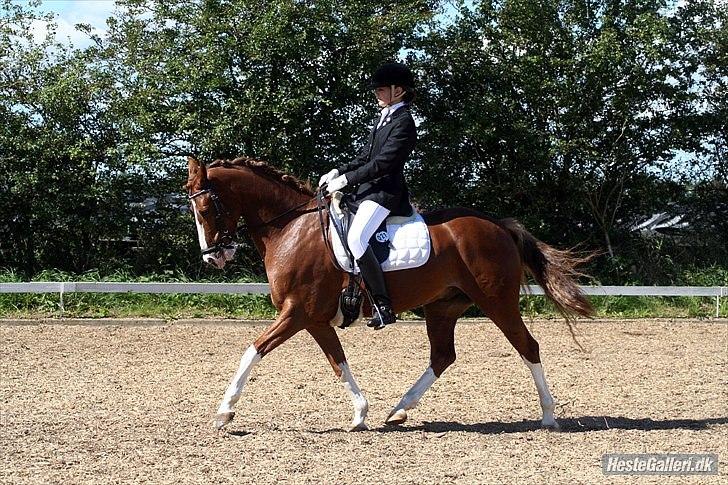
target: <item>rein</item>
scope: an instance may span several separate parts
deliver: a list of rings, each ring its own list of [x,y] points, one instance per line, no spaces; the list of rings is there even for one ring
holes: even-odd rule
[[[280,214],[265,222],[251,226],[248,226],[248,229],[255,229],[259,228],[264,227],[285,216],[307,205],[317,197],[317,195],[306,201]],[[311,208],[302,212],[298,215],[301,215],[313,212],[318,209]],[[241,226],[242,229],[246,226]]]
[[[325,223],[323,214],[326,212],[330,214],[330,210],[326,204],[323,190],[319,189],[316,193],[317,207],[321,232],[324,243],[327,250],[327,253],[335,267],[343,271],[345,271],[339,264],[335,256],[334,250],[329,236],[330,226]],[[329,221],[333,220],[329,214]]]
[[[326,223],[324,214],[328,212],[330,224],[334,224],[339,237],[343,241],[345,237],[342,229],[331,215],[331,209],[326,202],[325,187],[321,187],[316,190],[313,197],[264,222],[247,227],[248,230],[265,227],[282,218],[297,211],[316,199],[316,207],[307,209],[297,214],[294,218],[317,211],[322,238],[328,255],[335,268],[350,274],[347,288],[341,296],[341,309],[346,316],[340,328],[347,328],[358,316],[361,303],[361,290],[366,294],[373,308],[377,308],[369,291],[363,283],[361,276],[357,277],[353,272],[346,271],[337,260],[330,237],[330,226]],[[207,193],[215,208],[215,223],[220,235],[215,244],[202,251],[203,256],[228,250],[235,250],[237,243],[237,235],[247,228],[245,224],[237,226],[233,234],[226,229],[220,234],[219,227],[226,227],[223,215],[230,216],[219,197],[210,186],[187,196],[190,201]],[[354,266],[353,257],[347,248],[347,253],[351,261],[352,270]]]

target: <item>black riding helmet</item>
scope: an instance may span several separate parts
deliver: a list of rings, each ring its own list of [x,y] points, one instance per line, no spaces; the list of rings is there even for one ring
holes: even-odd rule
[[[372,76],[370,82],[370,87],[375,88],[395,85],[396,86],[401,86],[408,91],[414,91],[414,76],[411,70],[403,64],[399,63],[386,63],[379,67]]]

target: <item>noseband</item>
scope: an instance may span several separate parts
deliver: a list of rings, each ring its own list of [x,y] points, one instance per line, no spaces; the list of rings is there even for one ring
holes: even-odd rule
[[[234,234],[227,230],[225,222],[222,217],[223,214],[230,216],[230,213],[226,210],[219,197],[212,188],[208,187],[192,194],[188,195],[188,199],[192,200],[205,194],[209,194],[215,208],[215,223],[219,233],[219,227],[226,227],[215,244],[207,249],[202,251],[203,256],[209,254],[218,252],[227,249],[236,249],[237,234],[246,227],[242,226],[237,227]],[[265,222],[252,226],[248,226],[249,229],[264,227],[310,203],[316,196],[280,214]],[[321,207],[304,210],[300,215],[316,211],[320,211]]]

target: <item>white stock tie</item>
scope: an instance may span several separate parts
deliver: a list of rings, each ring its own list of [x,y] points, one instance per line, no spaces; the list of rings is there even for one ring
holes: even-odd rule
[[[378,124],[376,129],[379,129],[383,124],[386,118],[388,117],[389,113],[389,107],[385,107],[381,112],[381,116]]]

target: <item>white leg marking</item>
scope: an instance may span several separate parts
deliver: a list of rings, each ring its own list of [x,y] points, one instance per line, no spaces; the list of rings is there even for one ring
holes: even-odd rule
[[[395,411],[402,409],[406,411],[415,408],[422,396],[432,385],[437,379],[431,367],[429,367],[416,382],[412,387],[402,398],[398,405],[396,406]]]
[[[234,406],[239,399],[252,369],[262,358],[253,345],[251,345],[244,354],[241,359],[240,365],[236,373],[232,379],[224,395],[223,400],[218,409],[218,413],[232,412]]]
[[[541,363],[537,363],[535,364],[530,362],[522,356],[521,356],[524,362],[530,370],[536,386],[539,397],[540,404],[543,412],[542,426],[549,427],[558,428],[558,424],[555,419],[554,414],[555,406],[555,402],[549,390]]]
[[[415,383],[412,387],[402,398],[396,407],[394,407],[385,421],[387,425],[400,425],[408,420],[407,411],[412,409],[416,406],[423,395],[431,386],[435,382],[437,378],[433,370],[430,366]]]
[[[351,427],[352,430],[358,430],[367,429],[367,426],[365,422],[368,411],[368,402],[358,386],[351,372],[347,362],[339,363],[339,366],[342,372],[341,380],[345,389],[349,392],[354,408],[354,412]]]

